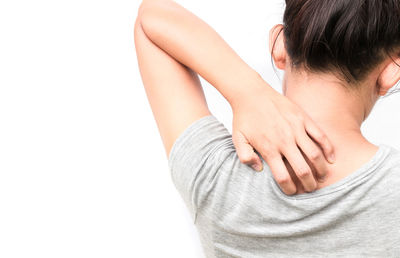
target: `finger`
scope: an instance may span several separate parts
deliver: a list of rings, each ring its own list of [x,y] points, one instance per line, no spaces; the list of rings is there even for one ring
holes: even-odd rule
[[[335,159],[334,148],[332,144],[328,138],[322,130],[309,118],[308,117],[305,121],[305,127],[306,131],[310,137],[314,139],[321,147],[328,162],[333,163],[335,162]]]
[[[310,167],[305,160],[305,159],[296,145],[296,147],[290,147],[283,153],[290,165],[293,169],[296,175],[302,184],[305,190],[306,191],[311,192],[315,190],[317,186],[317,184],[313,175],[312,171]]]
[[[297,191],[296,185],[294,183],[282,159],[281,155],[278,152],[277,155],[272,157],[271,156],[265,157],[263,156],[264,159],[268,164],[275,180],[278,184],[283,192],[288,195],[292,195],[296,193]]]
[[[243,134],[239,132],[235,132],[232,139],[236,149],[237,154],[241,163],[248,165],[249,165],[255,170],[259,172],[263,170],[263,164],[260,158],[255,152],[253,148],[249,143],[246,138]]]
[[[297,144],[308,159],[309,161],[315,169],[317,180],[323,181],[323,179],[328,173],[328,167],[323,153],[316,143],[309,138],[305,131],[303,131],[297,136],[296,140]]]

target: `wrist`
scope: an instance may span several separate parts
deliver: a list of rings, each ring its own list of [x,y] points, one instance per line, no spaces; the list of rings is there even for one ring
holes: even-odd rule
[[[269,98],[273,98],[278,93],[262,78],[260,74],[254,71],[252,75],[247,78],[245,82],[237,82],[237,90],[232,94],[227,99],[232,109],[232,110],[238,107],[242,104],[248,101],[254,102],[256,98],[263,97],[267,102]]]

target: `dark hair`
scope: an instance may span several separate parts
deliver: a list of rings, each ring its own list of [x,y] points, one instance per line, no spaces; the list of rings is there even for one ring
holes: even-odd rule
[[[333,72],[350,83],[356,83],[362,81],[370,71],[387,57],[399,50],[400,44],[400,0],[286,0],[286,7],[283,20],[284,26],[285,45],[294,67],[301,66],[311,71],[324,72]]]

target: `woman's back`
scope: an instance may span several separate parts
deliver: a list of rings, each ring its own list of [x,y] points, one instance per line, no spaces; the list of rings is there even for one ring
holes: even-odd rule
[[[264,173],[257,173],[239,161],[232,140],[231,135],[221,122],[211,115],[199,119],[186,129],[176,141],[170,153],[169,164],[173,180],[190,211],[199,232],[204,249],[208,257],[278,257],[320,257],[327,254],[331,257],[400,257],[400,249],[400,188],[400,151],[385,144],[379,145],[379,149],[372,159],[357,170],[335,183],[311,193],[290,196],[283,193],[273,178],[268,165],[264,162]]]

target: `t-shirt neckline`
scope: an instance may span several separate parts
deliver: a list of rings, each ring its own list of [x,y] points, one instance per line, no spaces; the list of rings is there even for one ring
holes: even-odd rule
[[[377,152],[373,155],[371,159],[362,165],[362,166],[345,177],[334,183],[310,193],[303,193],[295,195],[287,195],[282,191],[277,183],[274,179],[272,173],[269,173],[273,182],[272,186],[286,198],[295,200],[306,199],[314,198],[326,195],[339,191],[347,186],[348,186],[368,175],[374,172],[383,162],[391,150],[391,147],[385,144],[379,144]]]

